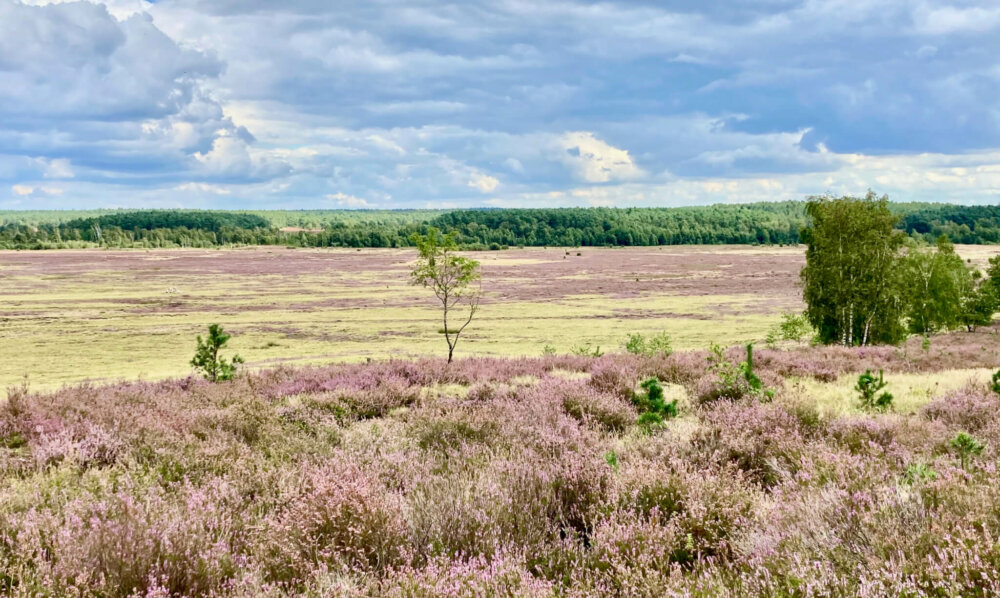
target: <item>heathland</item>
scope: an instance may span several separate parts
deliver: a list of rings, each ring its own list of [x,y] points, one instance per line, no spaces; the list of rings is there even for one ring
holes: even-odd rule
[[[409,284],[408,274],[417,254],[411,249],[293,249],[267,247],[230,250],[203,250],[0,252],[0,287],[1,385],[13,384],[27,374],[36,389],[80,381],[143,377],[151,379],[188,374],[194,337],[213,321],[235,334],[230,346],[246,358],[251,369],[280,365],[440,355],[443,343],[433,296]],[[707,247],[532,249],[472,253],[483,265],[483,309],[462,344],[465,355],[539,356],[546,344],[565,354],[580,346],[617,350],[627,333],[669,332],[677,348],[704,348],[713,342],[730,344],[763,338],[783,312],[802,311],[798,274],[804,261],[801,247]],[[971,246],[960,249],[980,262],[994,253],[989,246]]]
[[[797,245],[532,248],[459,254],[434,252],[429,235],[414,249],[110,249],[100,249],[0,252],[0,382],[9,388],[0,409],[0,595],[21,597],[374,596],[741,596],[990,596],[1000,594],[1000,484],[1000,324],[991,321],[999,300],[1000,246],[919,244],[926,232],[899,230],[883,199],[827,199],[813,205],[808,253]],[[444,360],[441,300],[410,282],[414,267],[475,266],[465,255],[480,260],[476,316],[451,364]],[[223,363],[205,379],[190,369],[195,340],[210,323],[212,344],[197,338],[199,367]],[[256,222],[247,214],[217,221],[209,214],[200,231]],[[104,236],[115,224],[88,222]]]

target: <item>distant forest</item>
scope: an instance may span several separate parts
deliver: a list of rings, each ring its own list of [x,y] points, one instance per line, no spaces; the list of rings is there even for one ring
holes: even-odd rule
[[[410,235],[435,227],[446,232],[455,232],[461,245],[468,249],[498,249],[517,246],[641,246],[703,244],[797,244],[807,220],[804,201],[675,208],[569,208],[547,209],[241,211],[163,210],[0,211],[0,249],[44,249],[98,247],[145,248],[210,247],[237,245],[280,245],[294,247],[410,247]],[[957,244],[1000,244],[1000,207],[915,203],[890,204],[899,221],[897,227],[911,236],[931,242],[943,234]]]

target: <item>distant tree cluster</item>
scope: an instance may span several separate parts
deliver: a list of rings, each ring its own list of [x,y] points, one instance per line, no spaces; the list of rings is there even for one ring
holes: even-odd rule
[[[92,246],[154,248],[177,247],[211,247],[231,245],[282,245],[294,247],[319,247],[384,248],[413,246],[413,234],[425,235],[431,227],[452,235],[462,249],[500,249],[512,246],[650,246],[698,244],[800,244],[800,231],[809,222],[808,205],[800,201],[675,208],[601,208],[362,211],[278,211],[232,212],[188,210],[127,210],[72,213],[34,212],[0,212],[0,249],[38,249]],[[941,234],[958,243],[1000,243],[1000,207],[901,203],[887,205],[895,228],[914,240],[933,243]]]
[[[908,333],[929,334],[962,327],[971,330],[990,323],[1000,304],[1000,259],[993,257],[986,275],[969,266],[957,255],[951,242],[942,234],[932,247],[910,237],[896,227],[900,218],[890,210],[888,198],[869,193],[866,197],[814,198],[805,207],[812,224],[801,234],[807,245],[806,264],[802,274],[806,315],[822,342],[850,346],[900,342]]]

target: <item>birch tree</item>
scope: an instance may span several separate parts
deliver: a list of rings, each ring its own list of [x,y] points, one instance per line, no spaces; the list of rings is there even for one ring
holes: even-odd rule
[[[479,282],[481,278],[479,262],[456,254],[458,248],[454,233],[442,234],[438,229],[430,227],[425,235],[414,234],[412,239],[419,252],[417,263],[411,273],[412,283],[432,290],[441,304],[443,332],[448,346],[448,363],[452,363],[454,351],[461,335],[478,311],[481,294]]]
[[[889,210],[887,196],[880,198],[870,191],[866,197],[814,197],[809,199],[806,210],[812,224],[801,233],[807,245],[806,265],[801,274],[807,318],[817,330],[823,342],[852,346],[876,343],[897,343],[906,336],[902,321],[904,304],[900,274],[900,249],[904,236],[894,229],[897,219]]]

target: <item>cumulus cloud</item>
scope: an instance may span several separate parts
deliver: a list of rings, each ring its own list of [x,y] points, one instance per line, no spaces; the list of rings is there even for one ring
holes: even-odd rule
[[[250,179],[269,178],[289,172],[289,166],[279,159],[274,159],[263,153],[252,155],[250,145],[244,140],[235,136],[225,134],[215,138],[210,151],[203,153],[197,152],[193,155],[201,164],[205,173],[211,175],[226,178],[241,178]]]
[[[561,1],[452,2],[391,0],[345,5],[303,0],[286,1],[0,0],[0,194],[40,205],[198,205],[306,207],[332,201],[395,207],[434,205],[643,204],[794,198],[827,190],[879,188],[906,199],[981,201],[996,197],[995,167],[1000,135],[1000,76],[995,57],[1000,50],[1000,9],[986,1],[862,0],[841,3],[752,0],[735,4]],[[67,189],[61,198],[41,188]]]
[[[0,64],[4,85],[0,85],[0,96],[5,112],[27,117],[82,119],[111,119],[128,116],[161,117],[180,111],[191,98],[201,78],[218,76],[223,65],[211,54],[184,48],[161,32],[148,15],[138,14],[119,22],[103,5],[86,2],[33,6],[6,0],[0,3]]]
[[[219,195],[229,195],[233,192],[231,190],[223,186],[204,183],[192,182],[187,182],[173,188],[176,190],[182,192],[186,192],[203,193]]]
[[[336,192],[338,193],[325,195],[326,199],[335,201],[337,206],[351,208],[370,208],[375,206],[364,199],[340,192]]]
[[[497,178],[487,175],[479,173],[472,176],[468,182],[468,186],[485,193],[493,191],[501,184]]]
[[[627,151],[610,145],[594,136],[592,132],[571,132],[562,136],[559,140],[563,153],[562,158],[575,172],[577,177],[586,182],[601,183],[634,179],[643,175],[642,171],[635,163]]]
[[[28,196],[37,194],[41,194],[53,196],[58,196],[64,194],[64,189],[58,187],[48,186],[40,186],[38,187],[21,184],[16,184],[11,187],[11,189],[16,196]]]

